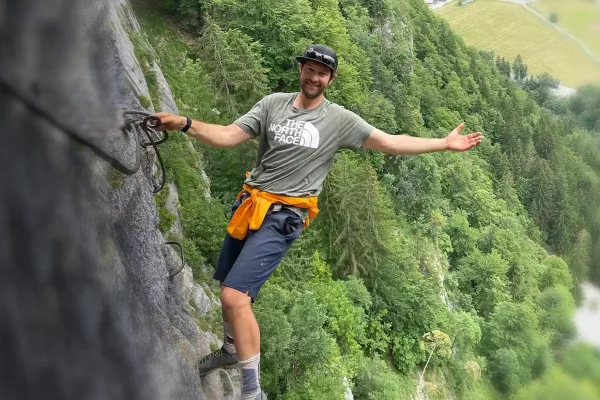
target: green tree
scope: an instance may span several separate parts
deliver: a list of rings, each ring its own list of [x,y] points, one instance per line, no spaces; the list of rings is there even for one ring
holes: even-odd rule
[[[298,67],[295,59],[310,43],[321,42],[336,48],[340,61],[337,81],[327,90],[327,97],[360,114],[369,122],[391,133],[440,138],[464,120],[468,130],[483,130],[487,139],[476,151],[393,157],[369,151],[357,155],[345,151],[338,155],[319,201],[321,214],[293,245],[254,305],[262,333],[262,381],[271,399],[342,398],[344,376],[355,383],[355,399],[410,398],[416,366],[436,363],[436,354],[419,349],[424,332],[445,331],[452,341],[452,357],[437,363],[436,373],[443,374],[445,397],[476,399],[500,398],[488,384],[511,394],[534,378],[547,385],[552,378],[571,386],[598,381],[591,359],[586,358],[580,370],[563,343],[570,336],[574,286],[588,276],[600,280],[600,214],[595,206],[600,195],[599,88],[586,86],[567,99],[557,99],[550,90],[559,83],[547,74],[528,78],[525,64],[519,57],[512,63],[492,53],[467,47],[445,22],[433,16],[422,2],[381,0],[161,0],[168,16],[146,4],[139,18],[183,114],[209,122],[227,124],[270,91],[298,91]],[[163,153],[169,176],[178,187],[185,248],[199,281],[205,263],[215,264],[232,199],[256,155],[256,140],[227,152],[181,141],[183,135],[173,135]],[[560,365],[570,376],[546,375],[555,355],[567,354]],[[532,396],[551,396],[534,383],[523,394]],[[568,264],[547,254],[563,255]],[[173,20],[188,29],[174,29]]]
[[[366,277],[373,276],[380,265],[392,251],[392,247],[395,242],[394,225],[394,216],[388,196],[378,181],[374,169],[366,162],[358,156],[350,153],[343,153],[337,158],[324,185],[324,190],[319,203],[321,210],[320,221],[329,235],[329,259],[334,261],[334,270],[338,276],[352,275]]]
[[[567,398],[573,400],[596,400],[600,399],[598,391],[590,381],[579,381],[568,375],[560,368],[556,367],[543,379],[534,383],[520,391],[515,397],[516,400],[561,400]]]
[[[540,312],[540,327],[549,333],[551,342],[557,349],[576,334],[573,318],[575,311],[575,303],[573,297],[567,288],[563,286],[557,285],[548,288],[542,292],[538,303]]]
[[[451,315],[451,321],[449,333],[454,351],[459,358],[464,359],[471,356],[476,349],[476,347],[480,340],[482,335],[481,329],[476,317],[472,314],[464,312],[453,312]]]
[[[326,400],[344,400],[346,391],[343,382],[343,377],[339,371],[332,370],[324,371],[321,367],[317,367],[312,370],[306,371],[304,378],[295,385],[290,388],[281,398],[285,400],[301,400],[305,399]]]
[[[538,158],[535,162],[531,180],[531,185],[527,196],[526,203],[533,219],[537,222],[538,226],[545,232],[549,232],[551,227],[552,216],[555,212],[553,174],[546,160]]]
[[[225,30],[239,28],[256,42],[261,44],[260,54],[263,60],[262,66],[266,69],[270,88],[277,90],[296,88],[298,84],[297,70],[295,56],[302,53],[307,45],[311,42],[310,35],[316,30],[311,17],[313,13],[309,0],[297,0],[285,1],[267,0],[231,1],[215,0],[211,14]]]
[[[542,373],[547,365],[547,347],[538,325],[538,316],[531,304],[525,303],[502,302],[497,305],[493,312],[489,317],[484,330],[484,335],[483,347],[494,362],[498,371],[502,371],[500,375],[502,379],[493,378],[498,388],[506,392],[514,392],[520,385],[528,382]],[[513,374],[518,375],[518,385],[514,381]],[[519,366],[514,365],[515,358]]]
[[[452,356],[452,343],[449,336],[445,333],[439,330],[433,330],[433,331],[425,333],[422,338],[420,344],[421,349],[425,350],[429,355],[422,372],[421,377],[425,375],[428,365],[435,353],[437,359],[446,360]]]
[[[392,368],[383,360],[379,358],[364,359],[355,381],[355,385],[352,391],[353,395],[356,400],[395,400],[399,398],[409,398],[413,393],[413,385],[409,378],[396,374]]]
[[[497,303],[509,300],[508,287],[508,282],[506,278],[506,274],[508,270],[508,265],[495,250],[490,254],[481,253],[479,250],[476,250],[459,263],[459,265],[453,274],[457,281],[461,292],[470,296],[474,307],[480,315],[486,317],[493,312]]]
[[[168,10],[176,10],[180,17],[183,26],[188,29],[188,32],[197,33],[198,29],[202,27],[204,21],[203,18],[206,5],[205,6],[206,0],[163,0],[164,7]]]
[[[527,77],[527,66],[524,62],[520,54],[514,59],[512,70],[513,70],[513,75],[516,80],[521,81]]]
[[[556,88],[560,82],[547,73],[543,73],[536,76],[532,76],[528,79],[523,82],[523,88],[531,94],[537,103],[541,106],[545,105],[552,97],[551,89]]]
[[[595,383],[599,392],[600,390],[598,384],[600,381],[600,350],[589,343],[581,342],[568,347],[564,355],[560,361],[561,368],[570,375],[580,381],[587,380],[588,382]]]
[[[458,210],[448,218],[446,226],[446,231],[450,238],[451,242],[452,250],[449,256],[450,265],[454,265],[459,260],[475,250],[480,234],[478,230],[471,227],[467,218],[467,213],[463,210]]]
[[[236,29],[224,30],[210,18],[205,25],[198,43],[199,49],[203,54],[204,59],[212,61],[206,64],[206,68],[211,80],[215,85],[217,102],[230,116],[235,118],[245,112],[267,92],[266,87],[265,70],[261,65],[262,61],[258,44],[249,37]]]
[[[392,190],[396,210],[406,214],[411,218],[419,220],[427,217],[436,207],[441,197],[441,179],[440,170],[435,159],[432,155],[425,155],[421,157],[401,158],[395,160],[394,164],[389,170],[393,173],[394,179]]]
[[[585,280],[588,275],[588,271],[590,259],[591,241],[591,235],[585,230],[583,230],[578,233],[574,244],[571,248],[567,256],[567,261],[573,276],[576,282],[581,282]]]
[[[500,60],[499,55],[496,61],[496,66],[502,75],[507,76],[505,77],[510,78],[511,74],[511,70],[509,61],[505,60],[503,56]]]
[[[447,326],[448,310],[440,300],[439,281],[426,279],[416,269],[416,260],[409,256],[405,260],[400,259],[397,263],[387,262],[382,265],[376,278],[372,284],[375,307],[386,308],[388,311],[385,319],[391,323],[392,328],[391,349],[396,367],[404,372],[408,372],[418,363],[425,360],[425,355],[419,348],[422,332],[428,332],[441,326]]]
[[[343,386],[342,379],[347,370],[343,366],[340,351],[334,338],[327,332],[325,325],[328,318],[325,310],[310,291],[304,292],[292,291],[269,282],[261,291],[261,301],[256,304],[255,313],[261,324],[261,353],[265,356],[262,362],[265,372],[260,382],[269,393],[287,393],[288,398],[297,399],[309,394],[315,395],[320,392],[323,394],[313,398],[326,399],[334,393],[343,394]],[[310,377],[318,368],[320,372],[318,376],[329,377],[321,381]]]
[[[511,394],[516,392],[522,386],[522,374],[523,372],[516,353],[513,349],[501,348],[492,353],[489,363],[490,376],[495,386],[502,392],[506,394]]]
[[[350,354],[360,353],[360,343],[364,343],[365,339],[365,332],[367,324],[367,318],[363,307],[355,305],[348,296],[347,288],[344,281],[330,281],[328,282],[316,283],[311,285],[311,289],[314,291],[316,300],[323,306],[327,316],[326,329],[337,339],[338,345],[343,353]]]
[[[563,286],[570,290],[573,286],[573,281],[567,264],[562,258],[553,255],[546,258],[542,263],[544,268],[541,272],[541,275],[539,279],[540,289],[542,290],[557,285]]]
[[[584,127],[591,131],[593,130],[597,132],[600,131],[600,87],[589,85],[581,88],[570,100],[570,109],[577,117]]]

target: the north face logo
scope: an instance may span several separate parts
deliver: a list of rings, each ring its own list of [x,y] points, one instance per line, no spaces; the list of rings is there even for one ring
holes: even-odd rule
[[[274,140],[281,143],[291,144],[314,148],[318,148],[319,142],[319,131],[311,122],[298,121],[287,119],[284,125],[271,123],[269,130],[274,133],[275,133]]]

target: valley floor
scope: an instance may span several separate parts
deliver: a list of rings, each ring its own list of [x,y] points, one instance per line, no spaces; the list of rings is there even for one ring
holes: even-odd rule
[[[583,42],[560,26],[550,23],[545,16],[528,5],[529,0],[477,0],[469,5],[458,7],[456,1],[433,12],[447,20],[455,31],[460,34],[467,44],[486,51],[492,51],[497,55],[504,57],[511,62],[520,54],[528,66],[529,75],[536,75],[546,72],[559,80],[562,85],[574,88],[587,84],[600,83],[600,58]]]

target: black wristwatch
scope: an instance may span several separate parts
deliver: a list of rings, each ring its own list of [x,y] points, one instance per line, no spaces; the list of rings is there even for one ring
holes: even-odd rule
[[[182,132],[186,133],[191,126],[192,124],[192,122],[191,118],[186,116],[186,122],[187,120],[185,127],[181,129]]]

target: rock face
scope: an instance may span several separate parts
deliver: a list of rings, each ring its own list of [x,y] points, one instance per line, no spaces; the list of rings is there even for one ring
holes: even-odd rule
[[[5,113],[5,141],[0,150],[6,168],[2,168],[2,195],[0,199],[0,267],[3,274],[0,284],[0,398],[93,399],[231,399],[233,393],[228,382],[222,382],[218,372],[201,381],[196,372],[196,361],[210,350],[210,343],[221,344],[213,333],[200,331],[195,316],[209,313],[218,301],[194,281],[189,266],[171,280],[168,275],[181,264],[178,252],[169,246],[158,228],[158,214],[152,192],[152,173],[156,169],[154,150],[141,149],[141,169],[131,176],[120,174],[86,147],[69,138],[69,132],[93,144],[125,165],[134,165],[136,141],[120,132],[123,110],[144,110],[138,99],[150,94],[128,33],[140,29],[127,3],[120,0],[0,0],[0,80],[13,88],[0,90],[0,103]],[[155,65],[162,109],[177,111],[176,104],[161,71]],[[176,186],[170,183],[170,204],[176,203]],[[49,115],[53,122],[39,113]]]

